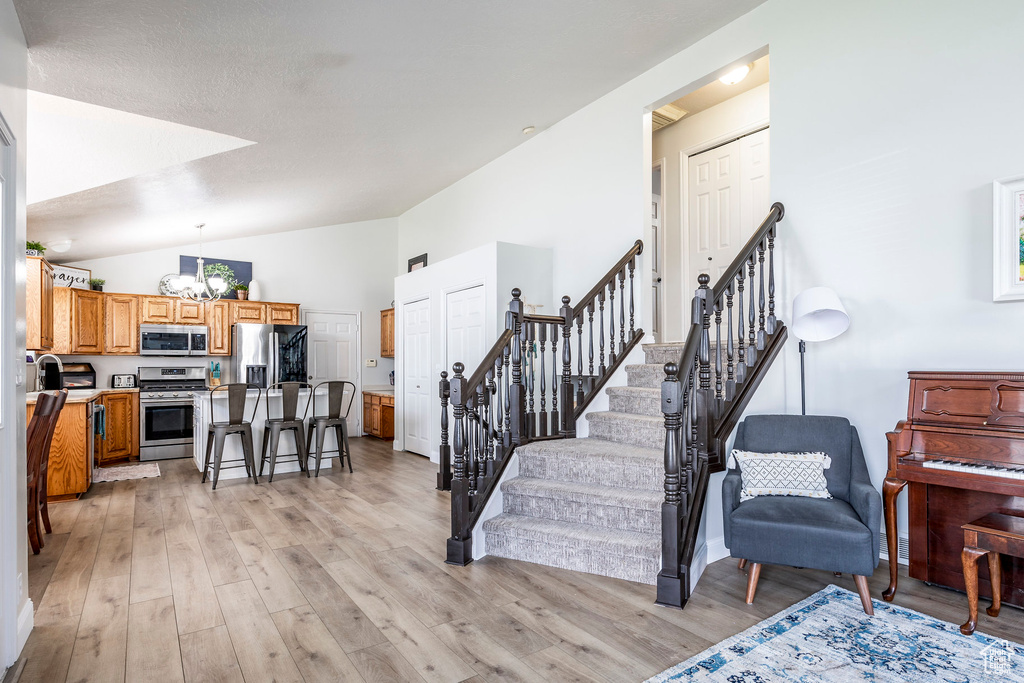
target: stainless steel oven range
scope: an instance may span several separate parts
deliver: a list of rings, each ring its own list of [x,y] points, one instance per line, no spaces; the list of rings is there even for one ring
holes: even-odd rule
[[[172,368],[150,367],[139,367],[138,372],[138,381],[140,393],[140,457],[141,461],[191,457],[193,449],[193,409],[195,392],[207,390],[207,370],[205,366]]]

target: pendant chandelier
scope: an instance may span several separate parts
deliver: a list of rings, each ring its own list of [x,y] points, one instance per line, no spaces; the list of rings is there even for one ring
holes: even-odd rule
[[[199,242],[199,255],[197,259],[197,268],[195,276],[181,275],[176,283],[180,299],[199,302],[216,301],[226,292],[228,287],[227,283],[220,275],[214,274],[208,280],[205,273],[204,262],[202,254],[202,230],[205,224],[201,223],[194,226],[200,231]]]

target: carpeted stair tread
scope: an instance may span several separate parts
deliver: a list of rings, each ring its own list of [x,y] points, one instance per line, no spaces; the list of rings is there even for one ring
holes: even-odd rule
[[[618,487],[651,490],[662,490],[664,483],[663,454],[663,444],[657,449],[593,438],[571,439],[532,442],[515,450],[519,454],[520,476],[605,485],[613,484]]]
[[[520,476],[504,482],[501,487],[503,495],[504,509],[506,513],[636,532],[649,532],[661,529],[661,505],[665,495],[662,491],[625,488],[605,485],[562,481]]]
[[[661,544],[660,532],[641,533],[511,514],[502,514],[483,523],[483,529],[487,537],[487,552],[491,555],[630,580],[654,585],[660,568]]]
[[[622,444],[629,444],[638,445],[651,449],[663,448],[665,439],[664,417],[660,416],[643,415],[620,412],[604,411],[587,414],[590,436]]]

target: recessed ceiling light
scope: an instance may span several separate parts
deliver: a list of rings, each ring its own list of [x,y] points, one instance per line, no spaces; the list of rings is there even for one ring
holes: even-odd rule
[[[70,250],[72,244],[72,240],[66,238],[65,240],[49,243],[49,248],[58,253],[64,253]]]
[[[521,132],[525,135],[533,134],[531,133],[535,132],[535,127],[531,125],[523,128]]]
[[[747,76],[750,71],[750,65],[746,64],[732,70],[719,79],[724,85],[734,85],[742,81]]]

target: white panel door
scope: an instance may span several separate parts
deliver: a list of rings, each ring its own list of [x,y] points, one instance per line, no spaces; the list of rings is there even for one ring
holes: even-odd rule
[[[688,291],[697,287],[697,277],[702,273],[710,274],[712,287],[742,246],[743,235],[740,226],[740,142],[736,141],[688,158],[688,201],[690,244],[689,270],[690,282],[686,283]]]
[[[467,376],[471,375],[481,362],[486,351],[484,329],[485,300],[483,284],[446,294],[446,357],[444,367],[451,374],[452,365],[456,362],[463,362]]]
[[[430,299],[425,299],[403,305],[403,333],[401,351],[403,363],[403,399],[402,403],[405,450],[427,456],[430,454],[430,403],[432,391],[436,386],[431,371],[430,338],[431,334],[430,313]]]
[[[307,328],[309,353],[308,370],[309,382],[315,386],[319,382],[331,380],[347,380],[356,385],[356,391],[360,390],[359,359],[359,337],[358,316],[353,313],[309,312],[304,312]],[[349,417],[350,435],[362,435],[361,427],[362,413],[357,393]],[[345,404],[350,399],[346,395]]]
[[[740,221],[744,240],[748,239],[765,218],[771,206],[770,181],[770,155],[769,130],[766,129],[740,139]]]
[[[662,227],[663,203],[661,194],[653,194],[651,209],[651,240],[650,259],[652,266],[652,303],[653,307],[652,326],[652,332],[655,342],[661,341],[662,313],[663,304],[662,293],[662,249],[663,234]]]

